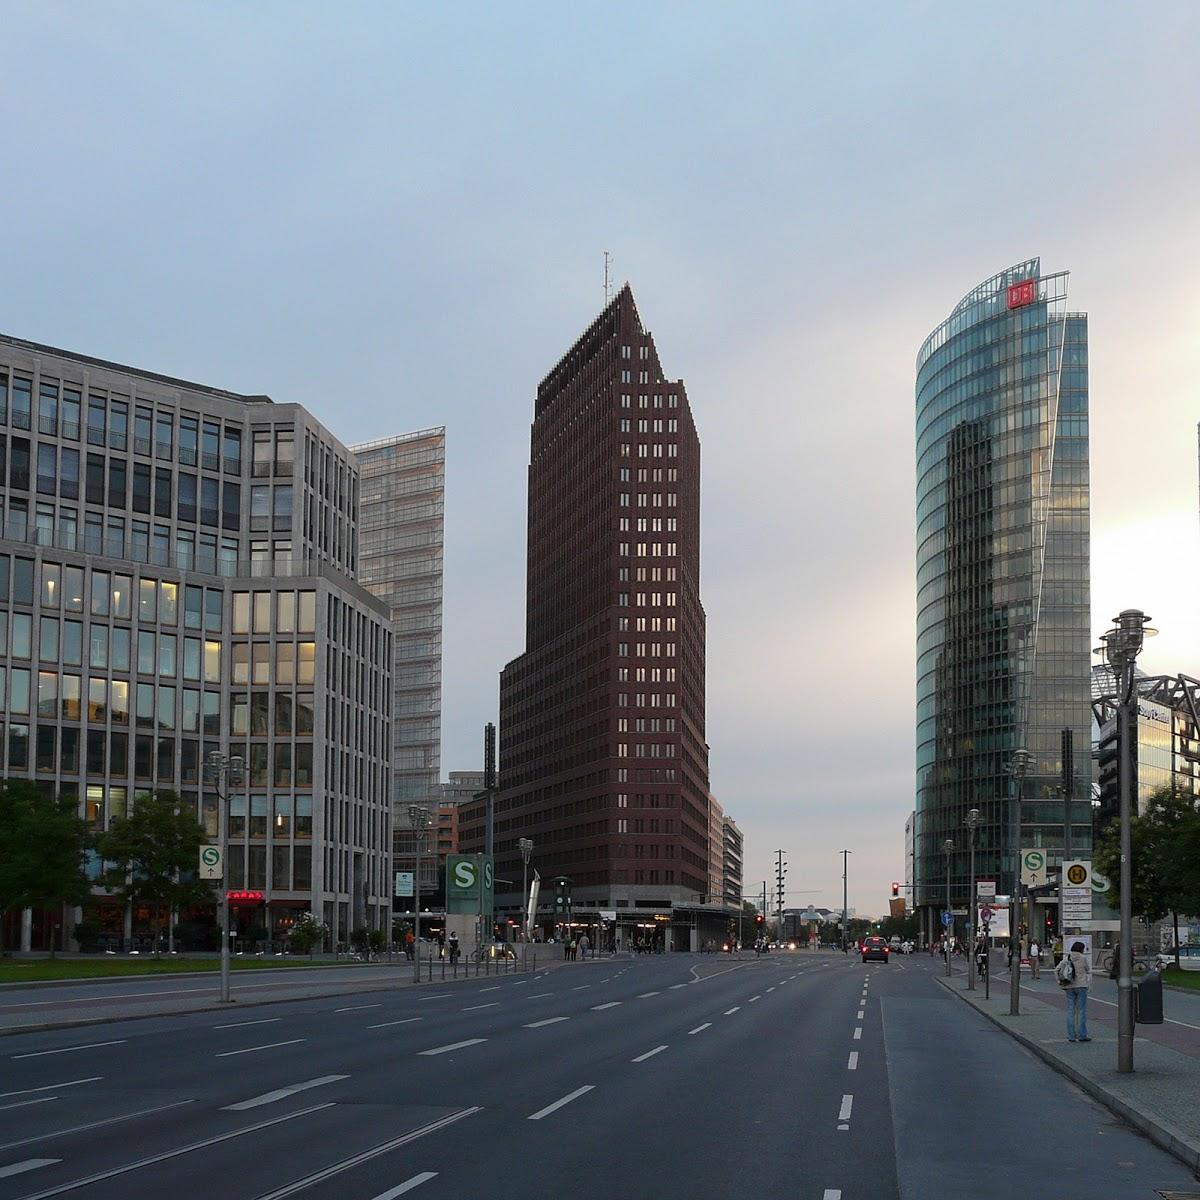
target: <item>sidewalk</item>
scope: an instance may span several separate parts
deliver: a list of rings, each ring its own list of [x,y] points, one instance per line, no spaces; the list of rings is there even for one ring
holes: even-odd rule
[[[1136,1026],[1133,1075],[1117,1073],[1115,1009],[1089,1002],[1088,1020],[1091,1042],[1073,1044],[1067,1041],[1063,999],[1045,977],[1031,988],[1022,985],[1020,1016],[1009,1016],[1009,978],[993,976],[990,1000],[984,998],[982,982],[974,992],[967,991],[965,975],[957,973],[949,980],[941,972],[933,974],[940,984],[973,1007],[1086,1092],[1181,1161],[1195,1173],[1200,1171],[1200,1057],[1146,1034],[1162,1032],[1163,1026]]]

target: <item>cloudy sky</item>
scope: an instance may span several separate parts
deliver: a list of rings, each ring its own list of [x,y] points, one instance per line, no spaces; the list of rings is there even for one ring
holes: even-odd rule
[[[748,892],[785,847],[794,902],[840,903],[840,848],[852,848],[850,903],[877,912],[902,870],[902,827],[913,797],[913,365],[921,339],[977,281],[1029,255],[1072,272],[1072,307],[1090,312],[1095,628],[1129,604],[1149,610],[1161,630],[1143,665],[1200,674],[1197,465],[1200,239],[1200,6],[1193,3],[949,5],[538,4],[6,3],[0,93],[0,330],[309,407],[347,442],[445,423],[449,434],[443,770],[475,767],[503,663],[523,650],[525,465],[535,384],[602,306],[602,251],[631,283],[669,375],[686,379],[704,447],[703,592],[709,623],[708,727],[714,790],[746,831]]]

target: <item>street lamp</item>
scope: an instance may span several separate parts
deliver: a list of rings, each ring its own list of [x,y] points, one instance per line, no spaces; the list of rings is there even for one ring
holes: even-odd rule
[[[841,853],[843,857],[843,906],[842,929],[842,944],[843,952],[848,954],[848,907],[847,874],[848,855],[852,852],[845,848]]]
[[[1010,963],[1010,1004],[1009,1015],[1020,1015],[1021,950],[1018,914],[1020,910],[1018,900],[1021,888],[1020,818],[1023,795],[1023,784],[1032,756],[1026,748],[1013,749],[1010,761],[1005,765],[1005,769],[1015,780],[1017,789],[1012,826],[1014,831],[1012,840],[1015,859],[1014,877],[1010,902],[1009,956]]]
[[[1117,731],[1118,735],[1120,850],[1118,980],[1118,1073],[1133,1072],[1134,1006],[1132,971],[1132,850],[1131,841],[1132,769],[1130,737],[1134,695],[1136,661],[1146,637],[1158,632],[1148,627],[1149,616],[1137,609],[1126,609],[1113,619],[1113,627],[1101,637],[1102,645],[1094,652],[1103,655],[1114,670],[1118,685]],[[1063,953],[1070,953],[1064,930]],[[1066,885],[1060,875],[1060,889]]]
[[[523,865],[522,920],[524,931],[522,942],[522,968],[524,971],[527,961],[527,947],[530,934],[530,917],[528,913],[528,870],[534,846],[533,840],[523,837],[518,840],[518,847],[522,857]]]
[[[421,854],[425,831],[431,821],[431,814],[425,806],[412,803],[407,811],[414,834],[416,847],[414,881],[414,981],[420,983],[420,906],[421,884]]]
[[[955,842],[947,837],[941,845],[946,857],[946,915],[952,914],[951,899],[951,856],[955,848]],[[950,931],[952,927],[952,915],[951,924],[943,923],[943,945],[945,954],[946,972],[948,978],[951,974],[950,939]]]
[[[228,756],[214,749],[206,756],[204,774],[212,784],[220,802],[219,835],[223,870],[221,912],[220,920],[222,935],[220,958],[220,1002],[230,1003],[230,910],[228,894],[228,833],[229,817],[228,802],[233,790],[245,781],[245,759],[241,756]]]
[[[974,990],[976,985],[975,970],[975,944],[977,936],[974,917],[977,912],[975,866],[975,851],[976,831],[981,821],[981,811],[973,807],[967,813],[964,824],[969,832],[970,890],[969,894],[967,932],[968,960],[968,990]]]

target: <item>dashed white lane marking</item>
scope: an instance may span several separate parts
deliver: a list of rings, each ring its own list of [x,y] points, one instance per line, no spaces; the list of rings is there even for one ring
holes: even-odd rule
[[[651,1050],[631,1060],[634,1063],[641,1063],[667,1049],[668,1045],[664,1044],[658,1046]]]
[[[245,1111],[284,1099],[292,1095],[315,1087],[322,1086],[349,1078],[346,1074],[336,1074],[316,1078],[308,1081],[271,1091],[241,1102],[223,1106],[223,1111]]]
[[[854,1029],[853,1038],[855,1040],[861,1040],[862,1032],[862,1028],[863,1027],[859,1026]]]
[[[571,1019],[566,1016],[554,1016],[556,1017],[547,1018],[525,1025],[525,1028],[539,1028]]]
[[[591,985],[585,984],[583,985],[579,985],[572,988],[572,990],[584,990],[591,987]]]
[[[740,1010],[740,1006],[735,1006],[730,1009],[725,1011],[723,1015],[731,1015],[735,1013]]]
[[[847,1065],[847,1069],[852,1071],[857,1070],[859,1057],[859,1052],[850,1052]]]
[[[423,1001],[441,998],[446,998],[452,995],[451,993],[441,993],[437,994],[429,994],[420,996],[416,998],[419,1001]]]
[[[426,1171],[420,1173],[401,1184],[373,1198],[373,1200],[392,1200],[412,1190],[421,1184],[437,1177],[437,1172]]]
[[[825,1189],[823,1195],[823,1200],[841,1200],[842,1194],[841,1189]],[[378,1200],[383,1200],[383,1198],[378,1198]]]
[[[689,985],[685,983],[680,983],[675,985],[671,985],[670,990],[677,990],[683,988],[685,988]]]
[[[775,986],[771,986],[766,989],[767,993],[774,992],[772,991],[776,990]]]
[[[216,1025],[211,1028],[215,1029],[221,1029],[236,1028],[271,1023],[281,1022],[283,1018],[279,1017],[275,1018],[270,1018],[244,1021],[232,1023]]]
[[[500,1006],[499,1002],[491,1002],[489,1003],[465,1007],[460,1011],[465,1012],[476,1011]]]
[[[374,1024],[367,1026],[368,1029],[375,1029],[422,1021],[422,1017],[411,1017],[409,1018],[399,1019],[391,1021]]]
[[[22,1101],[18,1101],[7,1105],[0,1105],[0,1112],[21,1107],[29,1106],[58,1100],[59,1096],[49,1096],[47,1097],[39,1097]]]
[[[522,986],[528,983],[530,981],[527,979],[523,979],[525,980],[515,981],[511,986]]]
[[[757,1001],[761,999],[761,995],[755,995],[748,1000],[748,1003],[752,1003]]]
[[[278,1043],[268,1044],[231,1051],[217,1053],[217,1057],[235,1056],[247,1053],[301,1043],[308,1039],[292,1039]]]
[[[481,994],[495,990],[499,990],[502,985],[493,985],[491,986],[482,988],[480,991]]]
[[[659,995],[661,993],[657,991],[651,991],[646,993],[641,994],[636,998],[648,998]]]
[[[547,1106],[530,1115],[527,1119],[532,1120],[540,1120],[575,1100],[593,1089],[595,1085],[583,1085]]]
[[[377,1003],[365,1004],[345,1007],[333,1010],[336,1013],[350,1012],[376,1008],[382,1006],[381,1002]]]
[[[30,1094],[47,1091],[52,1091],[88,1083],[102,1081],[104,1077],[90,1077],[49,1085],[0,1093],[0,1098]]]
[[[601,1011],[618,1006],[623,1002],[608,1002],[591,1007],[593,1011]]]
[[[434,1056],[483,1043],[488,1039],[481,1038],[473,1038],[419,1052],[423,1056]]]
[[[553,992],[547,992],[543,993],[529,994],[528,998],[540,998],[553,995]]]
[[[126,1039],[115,1040],[34,1052],[29,1052],[11,1056],[13,1060],[18,1060],[36,1057],[45,1056],[114,1045],[125,1044]]]
[[[687,1032],[689,1036],[696,1034],[710,1027],[711,1027],[711,1022],[707,1022]]]
[[[853,1094],[843,1094],[838,1117],[839,1121],[849,1121],[852,1113],[853,1099]]]
[[[57,1164],[63,1160],[55,1158],[40,1158],[32,1159],[0,1167],[0,1178],[12,1177],[18,1175],[47,1166]]]
[[[864,1010],[860,1009],[857,1013],[856,1019],[860,1021],[864,1019]]]

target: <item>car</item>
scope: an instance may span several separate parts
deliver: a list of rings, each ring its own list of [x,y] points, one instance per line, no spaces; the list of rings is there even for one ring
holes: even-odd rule
[[[862,963],[872,960],[881,961],[885,963],[889,961],[890,948],[885,938],[878,936],[869,936],[863,939],[861,950]]]

